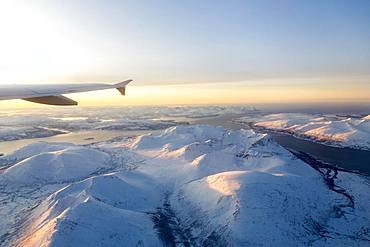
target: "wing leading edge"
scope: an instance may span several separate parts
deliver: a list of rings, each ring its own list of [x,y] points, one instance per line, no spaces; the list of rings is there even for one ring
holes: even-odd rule
[[[63,94],[67,94],[84,92],[101,90],[110,89],[116,89],[123,95],[125,95],[126,87],[132,80],[128,80],[115,84],[94,83],[78,84],[56,84],[34,85],[16,85],[0,86],[0,100],[21,99],[32,102],[36,103],[52,105],[65,106],[71,106],[79,103],[67,97],[63,96]]]

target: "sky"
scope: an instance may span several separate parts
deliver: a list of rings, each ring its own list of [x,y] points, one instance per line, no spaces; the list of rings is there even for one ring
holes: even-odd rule
[[[370,0],[214,0],[162,1],[136,0],[128,1],[98,0],[0,0],[0,84],[25,83],[116,82],[130,78],[135,81],[128,87],[128,96],[123,99],[114,91],[79,94],[71,97],[80,101],[84,105],[110,104],[114,105],[157,104],[243,104],[266,103],[343,102],[370,102]],[[20,101],[12,101],[11,105],[31,105]],[[7,107],[10,102],[0,102],[0,107]]]

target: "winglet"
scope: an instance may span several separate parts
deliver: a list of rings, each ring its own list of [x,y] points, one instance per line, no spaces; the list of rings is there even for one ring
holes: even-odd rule
[[[123,95],[125,95],[126,84],[127,85],[133,80],[129,79],[131,80],[128,80],[118,83],[114,85],[117,90]]]

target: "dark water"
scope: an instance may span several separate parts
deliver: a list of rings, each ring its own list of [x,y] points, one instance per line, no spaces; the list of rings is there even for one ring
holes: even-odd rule
[[[348,148],[342,148],[332,147],[307,140],[299,139],[293,136],[287,134],[275,133],[270,133],[273,139],[277,142],[282,146],[288,149],[291,149],[298,152],[303,152],[308,154],[324,162],[340,167],[350,170],[358,171],[363,174],[370,175],[370,151],[359,150]]]
[[[365,175],[370,176],[370,151],[358,150],[357,149],[333,147],[307,140],[300,139],[287,134],[271,132],[270,134],[275,141],[285,148],[293,151],[306,153],[317,159],[334,166],[336,166],[353,171],[357,171]],[[234,130],[244,128],[250,128],[250,126],[232,121],[234,119],[238,116],[233,115],[233,116],[230,115],[226,116],[211,118],[207,118],[191,122],[198,124],[206,124],[222,126],[228,129]],[[262,132],[266,133],[266,130],[261,130],[255,129],[256,132]]]

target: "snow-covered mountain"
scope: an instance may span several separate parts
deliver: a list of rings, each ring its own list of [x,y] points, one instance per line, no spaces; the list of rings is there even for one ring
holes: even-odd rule
[[[22,184],[49,183],[68,181],[78,179],[102,170],[110,168],[107,164],[111,157],[106,153],[96,150],[84,147],[62,144],[35,143],[16,152],[14,156],[18,158],[23,157],[27,154],[31,156],[22,160],[4,171],[5,172],[1,175],[12,183]],[[45,151],[40,153],[40,149]]]
[[[1,207],[0,240],[6,246],[14,245],[23,246],[368,246],[370,239],[370,199],[368,178],[359,175],[316,166],[312,167],[271,140],[268,135],[255,133],[251,130],[229,131],[223,128],[202,125],[172,127],[160,133],[100,143],[83,147],[65,143],[56,144],[38,143],[26,147],[2,159],[15,163],[0,174],[0,195]]]
[[[270,114],[257,117],[247,117],[238,119],[239,122],[252,123],[256,126],[268,129],[287,132],[300,137],[309,138],[331,145],[370,150],[370,116],[360,117],[352,117],[332,115],[321,115],[297,113],[281,113],[277,114]]]

